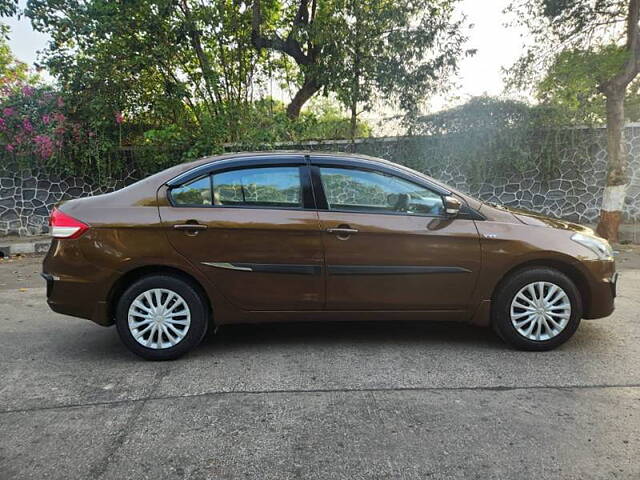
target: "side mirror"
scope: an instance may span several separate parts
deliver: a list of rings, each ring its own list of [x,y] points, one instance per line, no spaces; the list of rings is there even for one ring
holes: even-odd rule
[[[452,196],[444,196],[444,204],[445,214],[448,216],[453,217],[457,216],[463,204],[456,198]]]

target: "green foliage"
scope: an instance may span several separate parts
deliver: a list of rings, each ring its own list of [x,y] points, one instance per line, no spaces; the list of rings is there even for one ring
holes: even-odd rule
[[[591,50],[567,50],[559,53],[543,79],[536,85],[536,96],[540,102],[550,105],[554,105],[558,111],[562,113],[566,123],[581,124],[602,124],[606,123],[605,98],[599,89],[600,85],[612,77],[621,67],[626,60],[628,52],[616,45],[608,45]],[[639,107],[640,103],[640,82],[634,82],[627,89],[625,101],[625,110],[626,118],[630,121],[637,121],[640,117]]]
[[[460,0],[366,0],[325,0],[320,2],[304,0],[279,2],[255,0],[254,43],[258,48],[277,53],[286,65],[295,62],[298,74],[286,79],[300,88],[298,101],[303,102],[319,90],[335,94],[344,107],[351,111],[352,128],[359,112],[372,108],[375,101],[381,99],[411,116],[415,116],[424,98],[436,89],[443,89],[448,75],[455,71],[460,57],[469,52],[464,52],[463,18],[454,15],[454,9]],[[289,109],[290,116],[297,116],[296,109]]]
[[[589,145],[583,144],[581,133],[563,124],[563,116],[558,109],[547,106],[530,106],[521,102],[484,97],[475,97],[462,106],[420,118],[416,123],[417,133],[432,136],[426,141],[428,153],[424,152],[425,144],[415,146],[422,151],[411,154],[406,152],[408,166],[424,171],[426,166],[410,159],[430,158],[433,165],[457,164],[465,166],[468,177],[478,182],[511,172],[523,172],[538,167],[543,177],[552,178],[563,149],[570,147],[575,150],[587,152]]]
[[[13,54],[7,42],[4,38],[0,38],[0,86],[5,94],[15,89],[17,85],[27,82],[33,83],[37,82],[37,77],[30,74],[28,67],[25,63],[18,60]]]
[[[19,9],[18,0],[0,0],[0,17],[10,17],[18,13]],[[3,49],[4,50],[5,41],[8,37],[10,29],[6,24],[0,23],[0,41],[2,41]],[[7,53],[3,52],[0,55],[4,56]]]
[[[624,42],[627,10],[629,5],[629,0],[511,0],[506,10],[511,16],[514,24],[526,28],[530,39],[525,46],[521,58],[506,72],[510,87],[516,89],[528,89],[536,86],[550,69],[559,69],[560,74],[564,65],[570,64],[578,69],[571,82],[576,82],[575,87],[581,89],[587,84],[594,82],[600,85],[618,72],[628,57],[625,53],[628,49]]]
[[[272,87],[274,81],[293,86],[310,76],[326,94],[334,93],[339,101],[348,108],[360,104],[363,110],[369,109],[378,95],[407,111],[416,112],[424,96],[443,86],[443,79],[454,70],[462,49],[461,21],[454,19],[453,9],[458,0],[428,0],[393,2],[388,0],[335,0],[319,2],[266,0],[260,3],[262,34],[287,44],[287,48],[258,51],[253,45],[252,19],[254,2],[237,1],[147,0],[120,2],[109,0],[29,0],[25,12],[36,29],[50,35],[52,40],[44,53],[44,65],[57,79],[68,100],[73,99],[73,116],[80,121],[90,121],[97,130],[111,129],[114,114],[124,112],[128,125],[111,138],[133,145],[146,141],[145,132],[152,129],[151,138],[171,124],[183,131],[200,131],[200,138],[213,137],[217,143],[268,141],[269,133],[260,138],[241,128],[254,105],[265,99],[265,90]],[[296,64],[283,52],[294,44],[304,51],[304,58]],[[343,128],[335,123],[322,125],[330,130]],[[296,127],[291,136],[296,138],[304,127]]]
[[[0,17],[9,17],[15,15],[18,11],[18,0],[0,0]]]
[[[264,94],[275,82],[299,73],[282,57],[258,52],[251,43],[251,4],[247,2],[178,0],[143,0],[132,2],[117,2],[109,0],[29,0],[25,12],[36,29],[51,35],[51,41],[44,55],[44,65],[56,78],[66,106],[66,114],[71,121],[86,126],[101,139],[104,151],[111,147],[145,147],[137,154],[136,159],[142,172],[152,171],[179,161],[222,151],[226,143],[235,143],[241,148],[314,138],[347,138],[349,122],[337,109],[316,112],[309,110],[295,120],[288,119],[283,105]],[[270,30],[290,21],[279,2],[266,2],[262,8],[265,29]],[[124,168],[120,155],[107,155],[112,172]],[[369,127],[357,121],[356,134],[364,136],[369,134]]]
[[[237,136],[242,140],[232,143],[235,150],[245,150],[271,148],[274,144],[282,142],[293,143],[306,140],[350,138],[350,122],[335,104],[327,100],[317,102],[297,119],[293,120],[286,115],[286,109],[283,102],[267,98],[248,104],[236,119]],[[170,151],[173,157],[178,150],[183,150],[182,158],[188,159],[223,152],[226,136],[224,118],[216,117],[201,130],[190,130],[182,129],[176,125],[171,125],[158,129],[147,130],[144,135],[145,146],[151,147],[160,151]],[[357,126],[357,136],[366,137],[370,135],[371,129],[366,123],[358,121]]]
[[[321,2],[318,15],[321,25],[314,25],[314,32],[321,30],[325,32],[322,39],[324,60],[322,67],[325,72],[323,82],[327,89],[336,93],[341,103],[355,113],[358,105],[364,110],[370,110],[380,97],[413,118],[417,115],[424,99],[437,90],[445,90],[446,80],[456,70],[459,59],[473,52],[462,50],[466,38],[463,33],[463,20],[454,16],[455,0],[429,0],[407,1],[373,0],[365,2],[353,0],[335,0],[330,2]]]
[[[146,128],[162,128],[171,122],[185,129],[200,128],[213,117],[223,115],[228,122],[226,142],[234,140],[236,114],[250,99],[252,90],[258,86],[254,79],[260,66],[250,42],[248,12],[240,13],[232,2],[207,2],[160,0],[144,0],[133,2],[116,2],[108,0],[95,0],[79,3],[74,0],[29,0],[26,12],[36,29],[47,33],[53,38],[45,54],[44,64],[57,79],[64,91],[77,98],[77,115],[110,125],[115,112],[123,112],[138,128],[131,130],[125,143],[135,143]]]

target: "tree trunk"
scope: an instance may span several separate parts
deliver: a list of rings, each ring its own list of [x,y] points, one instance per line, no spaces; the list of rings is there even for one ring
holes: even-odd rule
[[[600,218],[597,228],[597,233],[615,244],[619,241],[618,232],[620,223],[622,219],[622,212],[628,184],[627,170],[628,154],[624,137],[624,106],[625,88],[620,89],[611,89],[606,92],[607,128],[607,146],[608,162],[606,186],[604,192]]]
[[[316,93],[320,90],[321,86],[314,77],[305,76],[305,81],[287,107],[287,116],[291,119],[296,119],[299,117],[301,109],[306,102]]]
[[[358,102],[354,101],[351,106],[350,132],[352,148],[355,153],[355,141],[357,130],[357,103]]]
[[[207,56],[202,46],[202,40],[200,32],[197,28],[191,16],[191,12],[186,0],[182,0],[181,6],[187,25],[189,37],[192,47],[195,51],[202,74],[202,77],[209,100],[210,104],[207,102],[207,108],[212,115],[217,112],[212,111],[212,108],[217,110],[218,106],[222,108],[224,107],[221,97],[216,87],[212,87],[211,81],[213,77],[212,70]]]

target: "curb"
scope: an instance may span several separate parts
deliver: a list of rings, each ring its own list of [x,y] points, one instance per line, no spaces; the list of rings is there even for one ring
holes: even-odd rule
[[[50,240],[41,240],[33,242],[21,242],[3,243],[0,240],[0,258],[5,258],[19,254],[41,253],[45,253],[48,251],[50,244]]]

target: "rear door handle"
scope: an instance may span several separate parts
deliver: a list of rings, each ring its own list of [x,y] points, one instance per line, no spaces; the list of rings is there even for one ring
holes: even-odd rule
[[[174,229],[179,230],[186,230],[190,231],[197,230],[205,230],[209,227],[207,225],[199,224],[196,223],[192,224],[178,224],[174,225]]]

